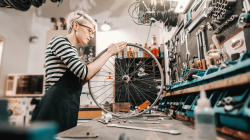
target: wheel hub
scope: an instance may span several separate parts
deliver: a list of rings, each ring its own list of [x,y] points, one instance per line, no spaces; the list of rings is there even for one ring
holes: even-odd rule
[[[130,77],[128,75],[124,75],[122,78],[122,81],[126,83],[128,83],[130,81]]]

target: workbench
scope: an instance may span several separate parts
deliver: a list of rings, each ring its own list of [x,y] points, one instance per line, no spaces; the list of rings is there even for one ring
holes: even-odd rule
[[[107,124],[104,124],[97,121],[100,120],[100,117],[94,119],[58,134],[58,136],[73,136],[86,135],[88,131],[90,135],[99,134],[99,138],[83,138],[84,140],[88,139],[95,140],[119,140],[119,136],[123,133],[124,133],[128,136],[130,140],[185,140],[191,140],[195,139],[195,134],[194,123],[178,118],[170,120],[169,119],[168,121],[166,117],[162,117],[165,119],[163,120],[159,120],[159,117],[148,117],[148,119],[152,119],[160,121],[160,124],[132,124],[128,122],[131,121],[143,121],[143,116],[139,117],[134,118],[136,119],[127,119],[126,124],[122,121],[126,119],[116,120],[115,120],[109,123],[114,124],[130,126],[139,127],[167,130],[177,130],[181,132],[181,134],[179,135],[171,135],[166,133],[154,132],[150,131],[136,130],[120,128],[111,127],[107,127]],[[217,140],[232,140],[237,139],[218,132],[217,135]],[[79,138],[76,139],[79,140]]]

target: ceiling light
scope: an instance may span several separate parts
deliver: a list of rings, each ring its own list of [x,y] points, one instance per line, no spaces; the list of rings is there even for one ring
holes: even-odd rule
[[[111,28],[108,22],[105,21],[103,25],[101,27],[102,30],[105,31],[109,31]]]

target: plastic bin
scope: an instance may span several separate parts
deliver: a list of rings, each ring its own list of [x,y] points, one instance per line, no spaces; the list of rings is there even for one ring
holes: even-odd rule
[[[222,94],[221,95],[217,101],[216,105],[214,107],[215,112],[218,118],[218,125],[222,125],[233,129],[242,131],[250,133],[250,115],[249,110],[250,106],[249,104],[250,96],[250,92],[249,88],[245,87],[236,87],[238,88],[233,88],[226,91]],[[229,110],[228,111],[228,106],[225,105],[221,103],[223,100],[227,99],[227,102],[230,98],[234,99],[233,100],[233,102],[229,103],[226,104],[229,105],[233,105],[233,108]]]
[[[192,95],[191,95],[187,96],[187,97],[182,107],[181,112],[183,116],[183,114],[187,115],[186,112],[189,107],[190,109],[190,107],[192,104],[196,96]]]
[[[198,94],[195,98],[192,104],[186,111],[187,116],[192,117],[190,118],[195,118],[194,110],[197,105],[197,101],[200,97],[200,94]],[[206,94],[208,99],[210,100],[211,103],[210,97],[212,94]],[[212,108],[212,105],[211,106]]]
[[[181,115],[185,116],[185,112],[182,112],[182,108],[184,104],[187,97],[182,97],[179,103],[178,104],[177,112],[175,112]],[[183,109],[183,111],[184,111],[184,110]]]

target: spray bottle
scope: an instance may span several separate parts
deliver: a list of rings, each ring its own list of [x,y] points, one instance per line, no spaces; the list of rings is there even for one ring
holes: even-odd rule
[[[201,87],[200,90],[200,97],[197,101],[197,105],[194,111],[195,111],[195,121],[196,139],[199,140],[216,140],[216,133],[215,118],[215,114],[213,108],[211,108],[210,102],[206,95],[206,93],[203,87]]]

